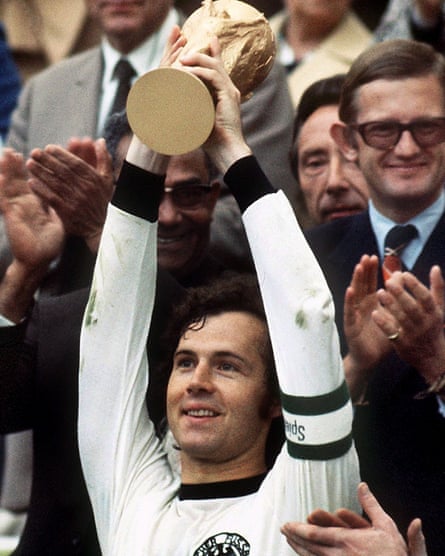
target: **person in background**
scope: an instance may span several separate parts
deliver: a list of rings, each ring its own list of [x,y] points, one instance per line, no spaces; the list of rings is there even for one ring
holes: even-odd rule
[[[370,198],[368,210],[356,215],[334,221],[308,230],[306,236],[324,272],[335,300],[337,321],[342,341],[346,376],[356,408],[354,415],[354,436],[360,460],[362,478],[367,482],[387,513],[394,519],[400,531],[405,531],[413,518],[421,517],[428,549],[433,554],[445,553],[442,525],[444,518],[443,497],[445,493],[445,452],[441,439],[445,433],[445,421],[438,399],[441,378],[445,364],[440,307],[435,303],[422,304],[422,299],[441,298],[433,293],[445,268],[443,241],[445,222],[445,196],[443,188],[445,177],[445,59],[429,45],[408,40],[393,40],[376,44],[359,56],[349,70],[343,87],[339,111],[340,119],[332,128],[333,135],[346,158],[359,165],[368,184]],[[373,294],[383,288],[397,298],[408,291],[408,313],[401,326],[389,318],[384,333],[374,327],[365,335],[384,357],[376,363],[346,337],[343,321],[346,316],[345,297],[356,267],[364,256],[375,256],[373,265],[385,261],[385,255],[395,253],[412,278],[405,281],[405,272],[395,273],[385,284],[382,268],[374,272]],[[436,387],[436,393],[421,399],[415,397],[431,387]],[[390,297],[383,297],[384,304],[398,304]],[[414,349],[398,352],[409,343]],[[360,304],[351,302],[354,311],[360,309]],[[375,306],[375,297],[370,296],[371,308]],[[418,321],[418,326],[412,325],[411,320]],[[356,379],[362,388],[356,388]]]
[[[356,56],[371,44],[371,33],[352,11],[351,0],[320,0],[316,2],[308,2],[304,0],[286,0],[283,9],[269,20],[277,38],[279,60],[287,70],[287,81],[294,106],[297,105],[304,90],[313,82],[329,76],[347,71]]]
[[[0,0],[0,18],[4,23],[9,39],[13,58],[24,82],[37,73],[68,56],[75,54],[99,44],[100,40],[100,30],[97,24],[89,15],[85,0],[59,0],[55,2],[48,0]]]
[[[390,0],[387,8],[382,17],[381,21],[374,34],[375,40],[380,41],[399,38],[410,39],[425,42],[433,46],[435,49],[443,54],[445,53],[445,17],[444,4],[443,0]]]
[[[366,209],[368,200],[368,189],[366,181],[357,165],[346,158],[330,134],[331,127],[338,119],[338,107],[340,100],[341,88],[344,82],[344,73],[315,82],[309,86],[303,94],[297,109],[294,122],[293,139],[290,154],[291,167],[299,186],[298,192],[301,199],[301,204],[306,210],[305,218],[298,220],[305,227],[323,223],[342,217],[358,213]]]

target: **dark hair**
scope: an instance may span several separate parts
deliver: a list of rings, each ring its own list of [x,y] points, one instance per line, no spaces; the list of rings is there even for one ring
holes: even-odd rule
[[[265,325],[266,333],[260,354],[265,364],[266,372],[265,377],[267,392],[267,397],[264,410],[268,410],[273,403],[280,403],[280,392],[271,342],[268,332],[266,318],[258,284],[255,276],[249,273],[226,273],[220,278],[215,280],[209,285],[188,289],[182,299],[174,309],[163,338],[163,372],[167,377],[171,371],[174,353],[181,337],[190,327],[199,327],[204,325],[206,318],[232,311],[238,311],[245,312],[261,320]],[[282,416],[272,421],[266,444],[266,464],[270,468],[273,464],[280,450],[284,440],[284,429]]]
[[[346,76],[340,101],[339,114],[342,121],[346,123],[352,123],[356,121],[358,108],[357,103],[357,92],[360,87],[366,84],[379,79],[394,80],[431,75],[436,75],[444,94],[444,105],[445,103],[445,58],[430,46],[424,43],[411,40],[396,39],[386,41],[373,45],[357,57]]]
[[[312,223],[308,213],[305,198],[299,183],[298,167],[299,163],[298,152],[298,144],[299,135],[304,124],[309,117],[318,109],[324,106],[338,105],[340,101],[341,89],[345,78],[345,74],[338,74],[333,76],[319,80],[307,87],[302,96],[296,110],[293,127],[293,132],[291,146],[289,153],[289,159],[292,173],[295,178],[297,183],[296,194],[295,193],[297,205],[301,207],[303,211],[299,218],[302,225],[311,225]]]
[[[296,144],[302,127],[308,118],[319,108],[325,106],[338,105],[340,101],[341,90],[345,79],[345,74],[339,74],[319,80],[310,85],[304,92],[297,107],[293,125],[292,146],[289,155],[292,170],[294,177],[298,180],[298,150]]]
[[[180,339],[187,329],[203,326],[207,318],[232,311],[244,312],[254,316],[263,322],[267,326],[266,318],[258,285],[255,277],[251,274],[226,273],[220,278],[213,281],[208,285],[187,289],[183,299],[174,309],[168,324],[164,339],[166,363],[171,370],[173,356]],[[272,348],[268,332],[261,348],[261,354],[267,370],[267,381],[268,391],[274,400],[279,400],[279,390]]]

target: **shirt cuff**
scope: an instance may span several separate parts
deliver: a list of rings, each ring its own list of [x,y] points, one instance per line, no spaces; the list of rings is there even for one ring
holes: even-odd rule
[[[0,313],[0,328],[10,327],[12,326],[16,326],[16,323],[13,322],[8,319],[2,315]]]

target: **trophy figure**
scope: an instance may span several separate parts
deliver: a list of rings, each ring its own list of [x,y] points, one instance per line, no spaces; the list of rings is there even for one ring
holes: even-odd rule
[[[192,151],[201,146],[209,136],[214,126],[215,110],[212,95],[208,88],[200,79],[181,68],[172,66],[159,68],[148,72],[139,78],[130,90],[127,102],[127,115],[132,130],[141,141],[155,151],[167,155],[177,155]],[[204,0],[201,6],[189,16],[182,28],[182,34],[188,39],[183,51],[208,52],[210,38],[217,35],[221,48],[221,56],[226,70],[241,94],[242,100],[249,98],[255,89],[267,76],[273,64],[276,52],[274,35],[265,16],[249,4],[236,0]]]

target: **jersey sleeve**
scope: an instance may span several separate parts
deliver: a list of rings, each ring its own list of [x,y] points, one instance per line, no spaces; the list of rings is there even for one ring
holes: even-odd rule
[[[267,317],[280,387],[287,447],[285,451],[286,468],[291,475],[284,479],[289,489],[295,488],[300,501],[301,520],[316,507],[333,510],[341,506],[356,507],[355,492],[359,479],[357,459],[352,440],[352,408],[345,379],[336,326],[333,299],[323,274],[300,228],[293,211],[283,193],[271,189],[254,159],[248,158],[229,170],[228,183],[240,204],[247,235],[252,253]]]
[[[109,208],[97,259],[91,291],[83,321],[81,337],[79,381],[79,445],[82,465],[94,512],[101,547],[104,554],[112,554],[111,538],[131,489],[138,489],[140,481],[138,471],[142,462],[159,460],[160,448],[145,406],[145,398],[148,382],[148,369],[146,345],[155,293],[157,230],[156,217],[159,198],[159,188],[155,186],[153,194],[147,182],[140,189],[131,169],[123,185],[124,191],[117,192]],[[161,484],[165,475],[158,477]]]

